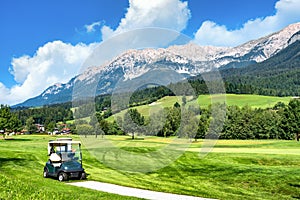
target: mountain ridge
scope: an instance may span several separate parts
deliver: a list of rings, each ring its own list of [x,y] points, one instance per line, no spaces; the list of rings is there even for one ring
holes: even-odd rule
[[[91,67],[87,70],[73,78],[68,83],[62,84],[57,84],[49,87],[39,96],[29,99],[22,103],[14,106],[15,107],[21,106],[30,107],[48,105],[56,103],[63,103],[72,100],[72,93],[74,85],[97,84],[96,95],[108,93],[111,93],[119,80],[124,81],[139,77],[149,71],[156,64],[160,64],[164,65],[170,69],[186,76],[195,76],[201,73],[209,71],[216,67],[221,69],[243,67],[261,62],[275,55],[282,50],[300,39],[300,23],[296,23],[288,26],[282,30],[256,40],[252,40],[236,47],[225,47],[199,46],[191,43],[184,45],[171,46],[167,48],[152,49],[130,50],[123,53],[104,65],[96,67]]]

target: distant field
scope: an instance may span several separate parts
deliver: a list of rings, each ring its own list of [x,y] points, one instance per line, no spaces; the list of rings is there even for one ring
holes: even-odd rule
[[[300,193],[300,149],[300,143],[293,141],[269,140],[218,140],[212,152],[201,158],[199,154],[203,140],[194,143],[176,160],[169,165],[158,170],[146,173],[130,172],[114,170],[100,162],[88,152],[89,146],[84,145],[83,158],[83,164],[89,176],[89,180],[95,180],[152,190],[220,199],[300,199]],[[44,179],[42,176],[43,166],[47,159],[47,142],[51,139],[56,139],[52,136],[39,136],[26,135],[22,136],[14,136],[12,140],[0,140],[0,199],[127,199],[121,196],[70,186],[50,178]],[[133,152],[140,155],[162,149],[171,143],[173,138],[141,137],[137,140],[131,141],[129,136],[105,136],[108,141],[115,146],[122,149],[126,152]],[[104,147],[100,145],[96,148],[104,140],[92,138],[95,143],[92,150],[97,151]],[[132,163],[132,171],[140,163]],[[118,159],[119,154],[113,156]],[[77,135],[72,137],[80,139]]]
[[[281,102],[288,104],[292,97],[278,97],[272,96],[250,95],[246,95],[240,94],[238,95],[234,94],[227,94],[223,95],[200,95],[197,100],[201,108],[207,108],[211,103],[213,98],[213,102],[226,102],[227,105],[230,106],[234,105],[242,107],[247,105],[253,108],[264,108],[273,107],[276,103]],[[145,105],[133,107],[137,109],[143,116],[148,117],[150,113],[158,109],[165,107],[171,107],[177,102],[181,104],[182,102],[182,96],[167,96],[149,105]],[[108,121],[113,121],[115,116],[123,116],[126,111],[124,110],[119,113],[108,118]],[[188,101],[192,98],[187,96],[187,105],[191,104],[195,105],[195,101]]]
[[[136,108],[143,116],[148,117],[149,117],[150,113],[166,107],[170,107],[174,105],[177,102],[181,104],[182,102],[182,97],[180,96],[166,96],[148,105],[145,105],[133,107],[134,108]],[[119,116],[123,116],[125,114],[126,110],[123,110],[115,115],[108,118],[108,121],[113,121],[115,117]]]
[[[247,105],[253,108],[265,108],[272,107],[278,102],[282,102],[286,104],[291,100],[291,97],[280,97],[268,96],[254,95],[250,95],[238,94],[240,95],[232,94],[228,94],[224,95],[212,95],[214,96],[208,95],[201,95],[198,97],[198,101],[200,105],[201,106],[206,107],[211,104],[212,97],[213,99],[214,97],[214,102],[217,102],[219,98],[222,103],[225,95],[226,104],[230,106],[230,105],[234,105],[242,107]]]

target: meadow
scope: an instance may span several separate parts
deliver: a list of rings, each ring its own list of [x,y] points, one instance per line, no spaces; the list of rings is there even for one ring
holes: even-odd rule
[[[260,95],[244,94],[224,94],[220,95],[199,95],[195,101],[190,97],[186,97],[187,101],[187,105],[194,105],[192,106],[198,105],[202,108],[206,108],[214,102],[215,103],[219,102],[222,103],[226,103],[227,106],[235,105],[241,107],[245,106],[249,106],[252,108],[272,108],[276,103],[281,102],[288,104],[292,98],[290,97],[265,96]],[[135,108],[144,116],[149,118],[150,113],[163,108],[171,107],[177,102],[182,105],[182,96],[166,96],[150,104],[133,107],[131,108]],[[127,110],[124,110],[111,116],[107,120],[110,122],[114,121],[114,119],[118,116],[122,117]]]
[[[98,157],[90,153],[90,146],[84,146],[83,153],[84,158],[83,165],[89,175],[87,179],[112,183],[127,186],[159,191],[221,199],[287,199],[300,198],[300,186],[299,182],[300,176],[300,144],[295,141],[269,140],[218,140],[212,151],[203,157],[198,156],[204,140],[200,140],[197,142],[193,142],[187,150],[177,159],[169,165],[156,170],[144,173],[123,171],[117,170],[105,165],[99,161]],[[0,140],[0,181],[1,185],[0,194],[0,199],[63,199],[67,198],[76,199],[135,199],[86,189],[74,187],[50,178],[46,179],[42,177],[43,166],[47,159],[47,142],[55,137],[44,135],[26,135],[22,136],[15,136],[10,140]],[[128,136],[105,136],[105,138],[115,146],[128,152],[132,152],[143,155],[148,152],[158,151],[171,143],[174,138],[140,137],[136,140],[130,140]],[[100,145],[103,138],[92,139]],[[80,139],[79,136],[72,136],[76,139]]]
[[[291,97],[287,97],[267,96],[258,95],[246,94],[228,94],[224,95],[199,95],[198,99],[197,99],[200,106],[205,107],[206,107],[211,104],[212,99],[214,99],[214,102],[218,102],[218,99],[220,99],[220,102],[224,102],[224,98],[225,100],[227,105],[230,106],[235,105],[241,107],[245,106],[249,106],[252,108],[269,108],[273,107],[276,103],[281,102],[288,104],[291,99]]]

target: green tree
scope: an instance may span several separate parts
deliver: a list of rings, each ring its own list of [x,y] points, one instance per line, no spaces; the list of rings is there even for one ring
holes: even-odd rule
[[[148,125],[149,128],[147,130],[147,135],[151,135],[162,136],[162,132],[166,119],[165,112],[155,112],[151,114],[150,117]]]
[[[98,123],[99,123],[98,120],[97,116],[96,115],[92,115],[90,118],[90,120],[89,124],[93,127],[95,128]]]
[[[173,106],[173,107],[178,108],[180,108],[180,104],[177,102],[175,102]]]
[[[37,128],[34,122],[34,121],[33,117],[29,117],[26,121],[26,127],[27,131],[31,134],[36,132],[37,130]]]
[[[296,99],[292,99],[286,107],[283,112],[282,121],[281,127],[282,127],[285,133],[284,139],[293,139],[296,135],[298,141],[299,137],[298,137],[300,130],[300,100]]]
[[[56,127],[56,123],[53,121],[52,121],[48,123],[46,127],[47,130],[51,132],[53,132]]]
[[[199,123],[197,118],[194,112],[185,109],[182,113],[182,116],[180,130],[179,136],[184,137],[188,137],[191,141],[191,139],[196,137],[197,133],[198,125]]]
[[[104,135],[104,134],[103,130],[101,128],[99,123],[97,123],[94,127],[95,136],[97,139],[98,135],[102,135],[102,139]]]
[[[15,114],[11,113],[10,120],[9,118],[8,125],[8,129],[11,131],[20,131],[22,130],[22,126],[21,122]]]
[[[166,137],[173,135],[176,135],[180,126],[181,115],[181,111],[180,107],[175,107],[171,108],[165,108],[164,113],[166,113],[166,118],[164,126],[160,134],[158,135]]]
[[[209,139],[215,139],[219,137],[223,129],[224,122],[224,118],[226,113],[226,105],[224,104],[217,103],[209,108],[209,109],[212,114],[210,122],[210,125],[208,130],[207,135]]]
[[[198,140],[196,139],[205,138],[205,136],[206,136],[209,125],[209,118],[208,113],[206,113],[203,109],[202,112],[200,116],[199,123],[197,131],[195,138],[195,142],[196,141]]]
[[[0,130],[3,130],[4,132],[9,131],[20,131],[22,127],[20,121],[15,114],[10,111],[10,107],[5,105],[0,105]]]
[[[141,115],[137,110],[138,109],[130,109],[125,113],[123,123],[123,127],[125,131],[132,134],[132,139],[136,138],[135,137],[135,133],[141,132],[143,128],[142,126],[143,126],[145,121],[144,116]]]
[[[78,134],[82,135],[86,135],[84,136],[87,137],[87,135],[92,135],[92,134],[94,131],[93,127],[88,124],[80,124],[82,125],[77,125],[76,129]]]

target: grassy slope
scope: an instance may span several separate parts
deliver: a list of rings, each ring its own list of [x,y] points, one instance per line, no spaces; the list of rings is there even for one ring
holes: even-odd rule
[[[170,96],[166,96],[153,103],[148,105],[143,105],[134,107],[132,108],[136,108],[143,116],[148,117],[150,112],[155,111],[164,107],[169,107],[173,106],[176,102],[181,103],[182,101],[182,97]],[[109,117],[107,120],[111,122],[112,121],[113,121],[115,117],[119,116],[123,116],[125,114],[126,110],[124,110],[114,115]]]
[[[42,177],[43,167],[48,158],[47,157],[47,143],[49,139],[53,138],[49,136],[15,136],[13,140],[2,140],[0,136],[0,183],[1,187],[0,192],[0,199],[109,199],[136,199],[127,197],[100,192],[82,188],[75,188],[74,186],[70,186],[51,178],[47,179]]]
[[[286,104],[291,100],[291,97],[279,97],[271,96],[251,95],[246,95],[238,94],[240,95],[232,94],[226,94],[225,98],[226,100],[226,104],[230,106],[230,105],[245,106],[247,105],[253,108],[265,108],[272,107],[278,102],[282,102]],[[222,99],[219,101],[223,102],[224,95],[212,95],[214,96],[206,95],[201,95],[198,97],[198,101],[200,105],[200,106],[207,107],[210,103],[211,105],[211,99],[214,98],[216,102],[217,100],[218,102],[218,98]]]
[[[142,173],[132,173],[114,170],[102,164],[85,149],[84,153],[84,164],[90,180],[96,180],[153,190],[221,199],[285,199],[300,198],[300,186],[299,182],[300,176],[300,158],[299,143],[294,141],[256,140],[241,141],[237,140],[219,140],[212,152],[203,158],[199,158],[199,152],[202,142],[193,143],[189,149],[179,159],[167,166],[154,172]],[[14,140],[8,141],[0,140],[0,180],[1,184],[0,197],[6,199],[16,198],[31,199],[62,199],[66,198],[77,199],[118,199],[120,196],[69,186],[52,179],[42,179],[42,171],[44,163],[47,159],[47,152],[46,145],[51,136],[16,136]],[[151,137],[133,141],[127,139],[127,137],[106,136],[114,145],[125,147],[127,151],[133,150],[137,153],[157,150],[170,143],[170,139]]]
[[[231,106],[232,105],[236,105],[241,107],[247,105],[253,108],[265,108],[272,107],[278,102],[282,102],[286,104],[291,100],[291,97],[277,97],[271,96],[251,95],[247,95],[239,94],[241,95],[231,94],[227,94],[225,95],[200,95],[197,100],[200,106],[206,108],[211,104],[213,98],[213,102],[223,102],[225,101],[227,105]],[[150,113],[156,109],[160,109],[163,107],[171,107],[177,102],[181,104],[182,102],[182,97],[171,96],[167,96],[149,105],[144,105],[135,107],[143,116],[148,117]],[[124,110],[108,118],[108,121],[112,122],[116,116],[123,116],[127,110]],[[191,101],[186,104],[191,104],[195,105],[195,101]],[[186,98],[189,100],[189,97]]]

